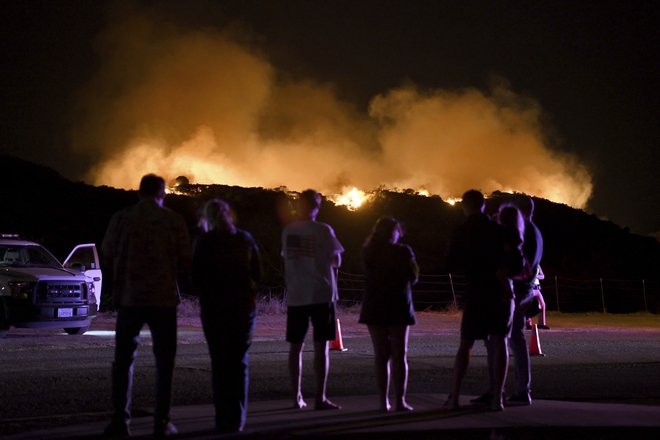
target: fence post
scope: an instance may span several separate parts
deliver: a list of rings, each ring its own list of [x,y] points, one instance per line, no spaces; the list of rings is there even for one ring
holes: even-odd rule
[[[457,302],[455,293],[453,283],[452,276],[450,272],[449,275],[449,276],[452,293],[454,302],[454,307],[457,307]]]
[[[602,303],[602,307],[603,313],[607,313],[606,310],[604,299],[603,282],[602,278],[600,278],[600,284]]]
[[[642,282],[643,286],[643,293],[645,308],[645,309],[648,314],[648,309],[647,305],[645,289],[645,281],[643,278]]]
[[[559,302],[558,287],[557,276],[554,277],[555,281],[556,295],[557,311],[560,312]]]

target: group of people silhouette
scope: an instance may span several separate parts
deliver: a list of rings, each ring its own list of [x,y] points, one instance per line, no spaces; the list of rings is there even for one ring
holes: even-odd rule
[[[506,204],[500,207],[496,222],[485,213],[485,197],[480,191],[470,190],[463,195],[462,206],[467,220],[454,231],[447,255],[447,266],[451,273],[464,273],[466,280],[466,296],[461,325],[461,338],[454,365],[454,373],[451,392],[447,404],[450,409],[458,408],[461,383],[468,367],[471,351],[476,340],[484,340],[488,358],[489,390],[475,401],[489,405],[493,411],[504,410],[504,387],[508,370],[509,345],[514,355],[514,370],[516,378],[516,390],[508,400],[508,404],[531,405],[531,374],[528,349],[524,333],[528,310],[535,296],[535,283],[543,250],[542,235],[532,220],[534,208],[533,200],[529,196],[519,195],[513,204]]]
[[[245,426],[248,400],[248,355],[257,316],[255,298],[262,269],[258,246],[251,234],[235,226],[230,205],[217,198],[205,203],[198,224],[201,231],[191,244],[183,217],[164,206],[165,180],[151,173],[141,178],[138,203],[116,213],[111,219],[101,247],[106,267],[111,267],[113,308],[117,310],[115,355],[112,370],[113,417],[104,434],[114,437],[130,435],[132,378],[141,327],[149,325],[158,374],[153,436],[166,437],[177,432],[169,417],[177,339],[178,274],[189,270],[200,299],[202,325],[211,358],[213,401],[216,409],[215,426],[218,433],[239,432]],[[488,354],[489,390],[476,401],[489,404],[492,410],[503,410],[509,343],[514,354],[517,391],[507,402],[531,405],[529,355],[523,331],[526,321],[525,313],[534,296],[534,285],[543,247],[542,236],[532,221],[533,200],[522,196],[513,204],[501,207],[495,222],[484,213],[485,201],[482,193],[472,190],[464,194],[462,203],[467,221],[453,232],[446,263],[452,272],[465,274],[467,287],[459,347],[455,359],[451,392],[447,404],[450,410],[458,408],[461,381],[465,375],[474,341],[484,340]],[[287,292],[286,340],[289,344],[288,364],[294,408],[301,409],[307,406],[301,390],[303,349],[310,322],[313,329],[315,388],[314,410],[331,410],[341,408],[326,397],[330,342],[336,339],[337,272],[344,249],[331,226],[316,220],[323,198],[312,189],[301,192],[297,200],[297,219],[283,227],[281,242]],[[381,411],[412,411],[406,400],[408,371],[407,349],[410,326],[416,324],[411,288],[420,274],[413,250],[398,240],[404,235],[401,223],[391,216],[380,217],[365,241],[361,256],[365,277],[365,287],[359,322],[367,325],[374,351],[375,376]],[[394,399],[393,408],[389,400],[391,381]]]

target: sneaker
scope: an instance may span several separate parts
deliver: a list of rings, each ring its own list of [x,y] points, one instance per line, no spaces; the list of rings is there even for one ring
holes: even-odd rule
[[[492,399],[492,395],[489,393],[485,393],[478,397],[470,400],[471,403],[481,404],[485,404],[486,405],[490,404]]]
[[[129,437],[130,433],[129,424],[123,421],[112,421],[104,430],[104,438],[120,438]]]
[[[546,325],[537,325],[537,328],[540,329],[550,329],[550,327]]]
[[[531,397],[529,393],[523,393],[521,394],[513,395],[507,400],[507,404],[511,405],[512,406],[524,406],[531,405],[532,401]]]
[[[167,419],[160,421],[155,421],[154,426],[153,436],[157,438],[167,437],[172,436],[178,433],[176,427]]]

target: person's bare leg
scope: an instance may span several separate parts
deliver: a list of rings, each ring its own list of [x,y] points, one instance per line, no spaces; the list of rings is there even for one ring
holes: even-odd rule
[[[413,409],[405,400],[407,385],[408,374],[407,353],[407,348],[409,332],[409,326],[390,326],[388,329],[390,335],[392,374],[392,379],[396,401],[395,406],[395,411],[410,411]]]
[[[452,390],[451,391],[448,402],[449,409],[457,409],[459,405],[460,386],[468,367],[474,340],[461,339],[455,359],[453,370]]]
[[[302,355],[304,343],[291,343],[290,348],[288,362],[289,371],[291,384],[294,397],[294,408],[301,409],[307,406],[306,402],[304,401],[301,389],[302,369]]]
[[[388,332],[388,328],[384,326],[369,325],[368,328],[371,338],[374,351],[375,376],[379,394],[379,410],[388,412],[391,408],[388,397],[389,393],[390,371],[390,356],[391,358],[390,342]]]
[[[546,326],[546,305],[544,301],[543,295],[542,295],[539,290],[538,293],[537,297],[541,308],[541,312],[539,314],[538,320],[537,324],[540,326]]]
[[[494,374],[493,395],[491,409],[496,410],[503,410],[503,394],[508,368],[508,363],[509,359],[507,339],[503,336],[499,335],[492,335],[490,336],[493,353],[493,370]]]
[[[328,400],[326,396],[326,388],[329,369],[329,341],[314,341],[314,365],[316,384],[316,390],[315,409],[317,410],[340,409],[340,406],[337,405]]]

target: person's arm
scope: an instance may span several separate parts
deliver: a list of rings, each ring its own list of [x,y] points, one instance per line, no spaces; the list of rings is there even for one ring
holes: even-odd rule
[[[410,247],[406,245],[407,250],[409,254],[409,264],[411,271],[411,278],[410,280],[413,285],[418,281],[419,276],[420,272],[420,268],[416,262],[415,254],[414,253]]]
[[[412,270],[414,277],[411,281],[412,285],[413,284],[417,283],[419,276],[420,270],[418,265],[414,257],[410,259],[410,266]]]
[[[341,265],[341,254],[344,250],[344,248],[336,237],[333,229],[329,225],[325,225],[325,245],[332,253],[330,263],[332,268],[339,268]]]
[[[251,236],[250,237],[251,242],[250,269],[251,277],[254,282],[257,283],[259,282],[263,274],[263,268],[261,259],[260,250],[258,246]]]
[[[341,265],[341,254],[339,251],[335,251],[335,252],[331,261],[331,266],[334,268],[339,268]]]

